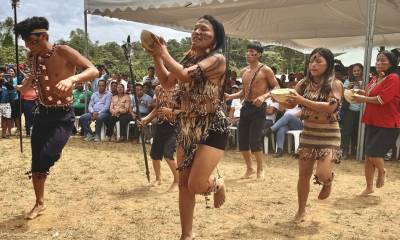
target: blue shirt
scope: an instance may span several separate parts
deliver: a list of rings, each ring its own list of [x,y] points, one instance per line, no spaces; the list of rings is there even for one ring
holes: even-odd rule
[[[10,98],[9,94],[10,96],[9,92],[5,86],[1,86],[0,91],[0,103],[10,103]]]
[[[11,100],[15,101],[20,99],[19,98],[16,88],[16,87],[18,84],[18,78],[16,77],[14,78],[13,79],[12,84],[14,88],[13,90],[9,90],[10,97],[10,101]]]
[[[93,80],[91,84],[92,92],[98,92],[98,84],[99,80],[105,80],[107,82],[109,75],[106,73],[104,74],[100,77]]]
[[[149,107],[151,104],[153,100],[149,95],[145,94],[140,98],[138,99],[139,101],[139,112],[142,114],[148,114],[150,111]],[[136,105],[134,95],[132,98],[132,108],[133,112],[136,112]]]
[[[100,96],[99,92],[95,92],[92,96],[89,103],[89,108],[88,108],[90,113],[96,112],[101,113],[107,113],[109,110],[111,102],[112,96],[111,92],[107,91],[106,91],[101,95]]]

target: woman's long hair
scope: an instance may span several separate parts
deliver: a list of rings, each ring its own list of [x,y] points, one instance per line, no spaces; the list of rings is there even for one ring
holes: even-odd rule
[[[334,74],[334,56],[332,52],[328,49],[326,48],[315,48],[311,53],[309,57],[306,62],[305,66],[306,72],[305,70],[306,75],[304,79],[305,79],[302,87],[302,92],[303,92],[306,86],[310,84],[313,79],[313,78],[310,72],[309,66],[308,66],[311,61],[312,57],[317,54],[321,55],[326,61],[327,63],[327,68],[325,72],[323,73],[322,78],[323,81],[321,87],[321,93],[325,95],[328,94],[331,90],[331,84],[334,79],[335,79]]]

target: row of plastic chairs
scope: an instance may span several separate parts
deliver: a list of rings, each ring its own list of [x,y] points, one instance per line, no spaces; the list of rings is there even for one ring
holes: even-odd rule
[[[291,153],[293,148],[293,141],[294,143],[294,152],[297,152],[297,150],[299,146],[300,134],[303,130],[290,130],[286,132],[288,144],[287,145],[288,149],[288,153]],[[264,154],[267,154],[269,151],[269,139],[271,139],[272,145],[271,143],[273,152],[276,152],[277,146],[276,148],[275,137],[272,133],[270,137],[265,136],[263,141],[264,145]],[[236,146],[238,146],[238,139],[239,139],[238,135],[238,131],[237,127],[233,126],[230,126],[229,129],[233,134],[234,138],[235,138]]]

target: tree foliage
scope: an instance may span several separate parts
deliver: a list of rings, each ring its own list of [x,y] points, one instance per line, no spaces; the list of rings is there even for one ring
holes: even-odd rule
[[[95,64],[105,64],[111,73],[121,73],[129,75],[129,68],[122,49],[118,43],[114,42],[108,42],[100,45],[98,41],[94,42],[88,36],[87,57]],[[304,54],[288,48],[277,46],[267,46],[264,52],[262,60],[266,65],[277,68],[278,72],[282,73],[302,71],[304,66]],[[15,62],[15,54],[13,36],[12,30],[13,22],[12,18],[8,18],[0,23],[0,64]],[[239,70],[247,65],[245,55],[246,51],[246,47],[249,41],[245,39],[231,38],[230,43],[229,64],[230,68],[238,72]],[[138,80],[147,74],[147,68],[153,64],[150,56],[142,48],[140,42],[133,42],[134,50],[133,70],[135,79]],[[82,54],[86,56],[86,40],[84,30],[78,28],[70,32],[68,40],[62,39],[55,42],[58,44],[65,44],[70,46]],[[172,39],[167,42],[169,51],[172,57],[179,61],[190,48],[191,41],[189,37],[178,40]],[[23,62],[25,56],[22,52],[23,47],[21,47],[21,57]]]

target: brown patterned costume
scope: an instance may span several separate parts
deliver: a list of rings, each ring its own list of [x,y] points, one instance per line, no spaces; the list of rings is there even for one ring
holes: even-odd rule
[[[167,160],[173,160],[176,147],[177,129],[175,120],[175,116],[158,116],[157,122],[154,126],[154,135],[153,142],[151,148],[150,155],[153,160],[162,160],[163,158]],[[156,95],[157,110],[163,107],[171,109],[176,109],[175,96],[176,88],[169,89],[165,89],[159,86],[159,90]]]
[[[177,120],[179,132],[177,140],[178,144],[183,148],[184,154],[184,160],[182,164],[178,166],[178,170],[182,170],[189,169],[192,165],[196,151],[199,144],[207,143],[207,138],[212,134],[217,135],[219,134],[228,136],[228,123],[224,112],[223,111],[222,103],[219,98],[221,87],[208,80],[204,70],[198,67],[189,72],[192,81],[185,83],[178,82],[178,87],[176,101],[184,111],[177,116]],[[194,65],[210,55],[186,58],[182,61],[183,68],[187,68]],[[212,111],[207,110],[211,105]],[[213,69],[208,69],[205,71],[210,71]]]
[[[339,121],[339,113],[341,105],[341,99],[337,99],[333,94],[331,89],[328,95],[321,92],[321,88],[315,88],[310,81],[305,80],[301,80],[296,89],[300,95],[309,100],[320,102],[329,102],[329,104],[338,104],[333,114],[326,113],[326,115],[320,113],[306,107],[302,106],[302,115],[301,117],[304,121],[304,129],[300,136],[300,143],[298,153],[298,158],[301,160],[314,160],[321,161],[325,159],[328,155],[332,154],[332,161],[336,163],[340,162],[341,153],[340,146],[340,129],[338,121]]]

